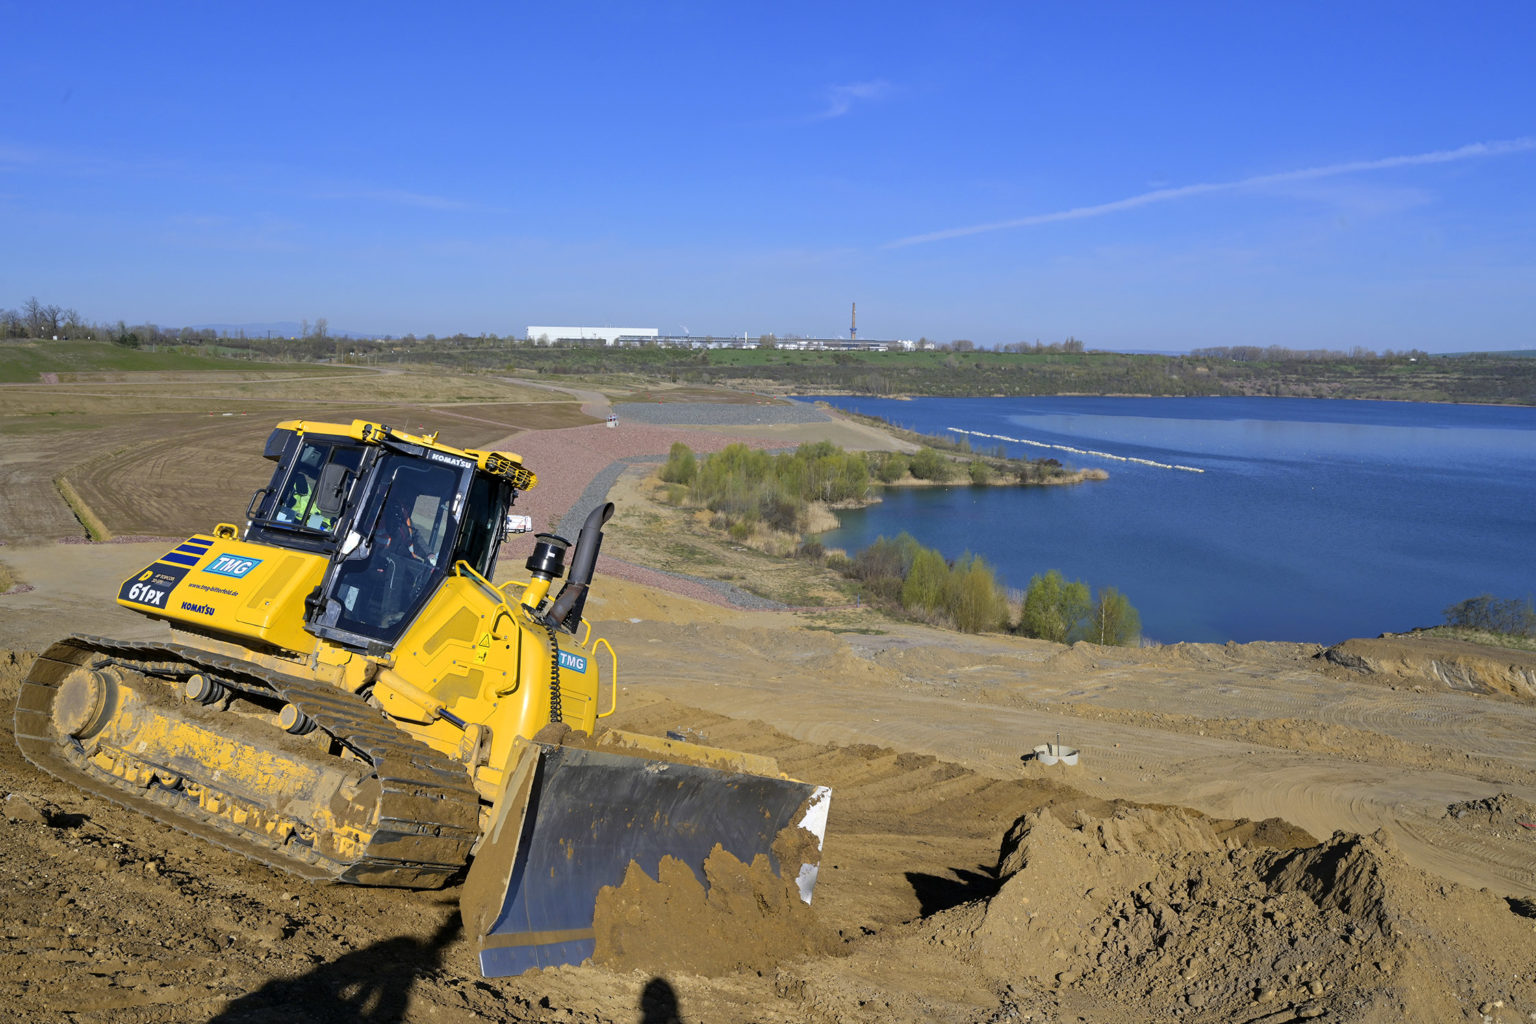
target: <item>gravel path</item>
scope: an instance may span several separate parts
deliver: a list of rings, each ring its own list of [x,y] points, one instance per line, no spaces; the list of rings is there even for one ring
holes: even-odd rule
[[[719,405],[677,403],[663,406],[625,405],[618,407],[619,424],[611,429],[605,424],[521,433],[504,439],[489,447],[518,453],[539,478],[536,487],[519,497],[516,511],[533,517],[534,532],[553,532],[574,541],[588,514],[606,500],[607,493],[622,472],[633,464],[664,461],[673,443],[682,440],[697,454],[717,452],[733,442],[767,450],[784,448],[784,441],[717,434],[696,428],[700,425],[821,422],[832,418],[814,407]],[[784,607],[724,582],[656,570],[603,557],[603,571],[619,577],[716,604],[757,609]],[[503,560],[522,562],[532,550],[532,537],[514,538],[503,548]],[[643,423],[633,411],[664,409],[668,411],[662,418],[677,418],[671,426]],[[769,410],[771,416],[788,418],[758,419]]]
[[[614,407],[621,423],[632,422],[656,425],[695,426],[719,426],[799,424],[831,421],[831,415],[809,403],[796,402],[769,404],[669,403],[641,403],[621,404]]]

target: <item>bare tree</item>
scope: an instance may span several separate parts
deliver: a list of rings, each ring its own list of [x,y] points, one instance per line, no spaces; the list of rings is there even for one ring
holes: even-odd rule
[[[29,336],[41,338],[45,336],[44,331],[47,316],[44,305],[33,295],[24,303],[22,311],[25,318]]]

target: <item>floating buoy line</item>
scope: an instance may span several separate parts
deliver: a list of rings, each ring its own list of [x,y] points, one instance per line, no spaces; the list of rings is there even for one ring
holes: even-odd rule
[[[984,438],[1087,456],[1123,462],[1140,464],[1157,468],[1197,473],[1204,473],[1205,469],[1178,464],[1169,464],[1147,459],[1117,455],[1105,452],[1047,443],[1027,439],[1011,437],[953,427],[947,427],[949,431],[965,435]]]

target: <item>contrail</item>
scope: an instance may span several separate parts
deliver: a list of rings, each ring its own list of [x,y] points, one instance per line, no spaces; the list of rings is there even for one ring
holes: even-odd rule
[[[1144,465],[1159,468],[1197,473],[1204,473],[1205,469],[1177,464],[1169,464],[1141,458],[1116,455],[1104,452],[1004,436],[952,427],[947,427],[949,431],[966,435],[985,438],[1099,458]]]
[[[906,237],[886,244],[883,248],[894,248],[1012,228],[1094,217],[1187,197],[1258,186],[1317,179],[1410,166],[1444,163],[1506,155],[1536,149],[1536,138],[1522,137],[1514,139],[1466,145],[1455,149],[1343,163],[1256,176],[1229,182],[1205,183],[1159,189],[1104,203],[989,223],[948,229]]]

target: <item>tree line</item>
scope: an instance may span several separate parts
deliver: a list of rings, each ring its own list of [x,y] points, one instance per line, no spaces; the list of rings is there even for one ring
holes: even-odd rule
[[[14,310],[0,310],[0,334],[7,338],[90,339],[130,346],[195,345],[212,354],[262,359],[382,363],[432,363],[458,370],[583,375],[639,373],[688,384],[779,388],[799,394],[923,395],[940,397],[1111,394],[1163,396],[1276,396],[1536,405],[1536,359],[1529,353],[1484,353],[1432,356],[1416,349],[1378,353],[1359,346],[1347,352],[1279,346],[1213,346],[1173,356],[1093,351],[1077,337],[1049,344],[1017,342],[986,350],[963,338],[915,352],[858,352],[789,350],[762,342],[749,349],[686,349],[651,344],[620,348],[575,344],[540,345],[522,336],[493,334],[361,339],[331,335],[323,318],[304,324],[297,337],[251,337],[208,329],[89,323],[72,310],[33,300]]]
[[[1264,346],[1218,346],[1193,349],[1189,354],[1193,358],[1226,360],[1245,363],[1322,362],[1361,362],[1378,360],[1410,362],[1432,358],[1429,353],[1415,348],[1398,352],[1388,349],[1381,353],[1362,346],[1354,346],[1348,351],[1321,349],[1297,349],[1276,345]]]
[[[86,322],[74,308],[64,308],[54,304],[43,304],[35,296],[30,298],[18,309],[0,309],[0,337],[8,338],[73,339],[96,337],[97,327]]]
[[[1057,569],[1033,576],[1021,601],[1013,601],[993,569],[980,556],[967,552],[952,562],[904,532],[893,539],[882,537],[852,556],[833,554],[824,556],[827,566],[859,584],[861,597],[885,611],[969,632],[1000,631],[1061,643],[1084,641],[1110,646],[1136,646],[1141,641],[1140,615],[1124,595],[1112,587],[1102,587],[1096,595],[1081,581],[1066,581]]]
[[[1496,598],[1490,594],[1484,594],[1450,605],[1443,612],[1447,626],[1508,636],[1536,637],[1536,609],[1531,598]]]

